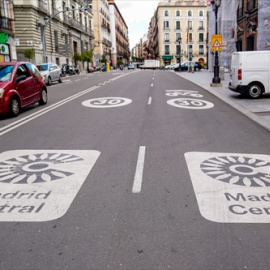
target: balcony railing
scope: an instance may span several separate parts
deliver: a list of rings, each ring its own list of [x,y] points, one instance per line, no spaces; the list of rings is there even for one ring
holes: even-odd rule
[[[11,22],[12,20],[10,18],[4,17],[0,17],[0,29],[4,29],[8,32],[12,33],[12,29]]]

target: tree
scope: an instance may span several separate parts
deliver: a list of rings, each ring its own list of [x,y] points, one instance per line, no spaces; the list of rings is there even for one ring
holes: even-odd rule
[[[102,57],[101,62],[106,64],[107,63],[107,59],[105,55],[102,55]]]
[[[30,60],[34,58],[35,56],[35,49],[33,48],[29,49],[26,49],[24,52],[24,54],[25,58],[29,59],[29,63],[30,61]]]
[[[83,60],[82,59],[82,58],[81,54],[77,53],[75,53],[73,57],[73,59],[75,62]]]
[[[81,57],[81,61],[84,62],[88,62],[86,63],[93,62],[93,49],[91,49],[83,52],[82,51]]]

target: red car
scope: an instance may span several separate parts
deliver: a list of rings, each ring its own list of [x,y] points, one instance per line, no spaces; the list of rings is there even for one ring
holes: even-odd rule
[[[12,116],[18,116],[20,109],[36,102],[42,105],[47,103],[47,89],[45,84],[36,66],[31,63],[25,62],[1,62],[0,65],[0,114],[8,113]]]

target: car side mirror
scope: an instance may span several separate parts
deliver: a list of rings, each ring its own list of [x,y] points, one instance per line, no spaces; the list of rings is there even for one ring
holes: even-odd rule
[[[17,84],[26,79],[26,75],[22,75],[18,76],[15,80],[16,85]]]

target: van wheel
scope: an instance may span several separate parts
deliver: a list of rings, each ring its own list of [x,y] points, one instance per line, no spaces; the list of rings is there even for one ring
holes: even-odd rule
[[[261,84],[257,83],[252,83],[252,84],[248,86],[248,90],[247,93],[249,97],[254,99],[258,98],[262,95],[263,91],[263,88]]]
[[[47,102],[48,97],[47,96],[47,91],[44,89],[42,89],[40,101],[39,99],[38,103],[39,101],[39,105],[45,105]]]
[[[17,97],[12,97],[9,104],[9,115],[13,117],[17,117],[19,115],[20,109],[20,105],[19,101]]]

